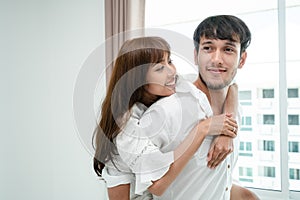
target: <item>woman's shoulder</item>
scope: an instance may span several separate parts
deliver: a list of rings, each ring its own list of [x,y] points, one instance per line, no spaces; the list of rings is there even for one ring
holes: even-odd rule
[[[180,77],[180,81],[178,83],[178,87],[176,88],[176,92],[181,93],[186,93],[190,94],[195,98],[205,102],[209,102],[208,101],[206,94],[204,92],[197,88],[195,84],[189,80],[185,79],[184,77]]]
[[[195,92],[200,93],[202,94],[203,92],[197,88],[194,84],[194,83],[182,76],[179,76],[178,83],[176,88],[176,92],[185,93],[193,93]]]

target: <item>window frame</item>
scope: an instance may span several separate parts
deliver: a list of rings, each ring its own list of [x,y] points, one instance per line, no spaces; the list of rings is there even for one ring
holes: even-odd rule
[[[286,64],[286,45],[285,41],[286,37],[286,0],[277,0],[277,8],[276,8],[278,15],[278,25],[279,57],[279,69],[278,77],[279,83],[278,89],[274,90],[274,96],[278,95],[279,103],[279,111],[280,115],[275,115],[274,122],[277,128],[279,126],[279,133],[289,133],[288,120],[288,98]],[[300,199],[300,192],[290,191],[288,186],[289,184],[289,173],[288,148],[289,134],[280,134],[280,168],[275,171],[280,170],[281,178],[281,186],[282,186],[280,191],[255,188],[249,188],[258,194],[262,199],[268,199],[272,200],[277,199]],[[261,113],[258,113],[258,115],[254,116],[252,120],[256,120],[260,122],[261,118]],[[268,102],[273,99],[264,98],[263,99],[261,95],[262,101],[266,101]],[[265,125],[271,127],[275,125],[271,124],[269,125]],[[242,100],[247,104],[248,100]],[[298,95],[300,95],[300,91],[298,90]],[[257,101],[255,97],[253,101]],[[255,96],[256,93],[251,95]],[[280,90],[280,96],[278,93]],[[252,148],[255,148],[254,144]]]
[[[285,41],[286,35],[286,4],[285,0],[278,0],[278,22],[279,56],[279,90],[282,92],[279,96],[279,110],[281,114],[279,123],[280,127],[280,133],[288,133],[288,128],[287,123],[288,125],[287,113],[288,107],[287,109],[288,104],[287,99],[287,86],[286,63],[286,45]],[[289,191],[289,187],[283,187],[289,185],[289,178],[288,155],[288,134],[280,134],[280,152],[281,160],[280,158],[281,182],[282,186],[280,191],[270,190],[257,189],[253,189],[258,195],[264,197],[264,199],[291,199],[295,198],[296,199],[300,198],[300,192]]]

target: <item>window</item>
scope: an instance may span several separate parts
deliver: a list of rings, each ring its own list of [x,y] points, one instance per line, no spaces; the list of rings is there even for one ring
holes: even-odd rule
[[[251,91],[239,91],[239,100],[251,100]]]
[[[239,91],[239,100],[240,104],[245,106],[248,105],[250,105],[248,106],[252,105],[252,100],[251,102],[252,97],[250,96],[252,96],[252,92],[248,90],[249,91]]]
[[[288,91],[288,98],[298,98],[299,96],[298,88],[289,88]]]
[[[240,141],[240,145],[239,150],[240,150],[239,155],[242,156],[253,156],[252,151],[252,144],[253,143],[249,142]]]
[[[275,167],[259,166],[258,174],[259,176],[270,177],[275,177]]]
[[[291,141],[289,143],[289,152],[300,152],[299,149],[299,142],[295,142]]]
[[[241,141],[240,144],[240,148],[238,149],[243,150],[245,149],[244,144],[245,143]]]
[[[239,180],[245,182],[253,182],[253,169],[248,167],[239,167]]]
[[[258,146],[259,150],[268,151],[275,151],[275,142],[273,141],[265,140],[261,140],[260,139],[259,144]]]
[[[289,178],[292,179],[296,180],[300,180],[300,169],[296,169],[290,168],[289,171]]]
[[[239,167],[239,172],[240,176],[248,176],[252,177],[253,176],[253,172],[252,168],[244,167]]]
[[[251,151],[252,151],[252,143],[250,142],[242,142],[241,140],[240,145],[240,150]]]
[[[299,125],[299,115],[288,115],[288,125]]]
[[[241,125],[241,129],[239,130],[244,131],[252,131],[252,126],[251,128],[252,122],[252,117],[250,116],[243,116],[242,118]]]
[[[263,115],[263,124],[268,125],[274,125],[275,123],[275,116],[273,115]]]
[[[263,94],[263,96],[262,94],[263,98],[274,98],[274,89],[264,89],[262,90]]]
[[[251,116],[245,116],[243,117],[242,118],[242,125],[251,126],[252,124],[252,120]]]
[[[239,154],[244,153],[254,154],[250,157],[244,156],[238,160],[237,167],[245,167],[245,161],[253,171],[252,182],[247,181],[249,177],[239,176],[240,180],[243,185],[254,188],[264,199],[300,199],[300,180],[290,179],[289,169],[300,169],[300,162],[296,154],[294,159],[288,161],[290,148],[288,141],[300,141],[300,131],[299,118],[297,126],[297,117],[289,117],[286,113],[293,115],[300,113],[300,107],[298,102],[300,85],[298,72],[300,64],[299,54],[297,49],[300,45],[300,40],[296,39],[300,34],[300,0],[271,0],[261,1],[255,0],[243,2],[236,0],[221,1],[215,0],[209,1],[213,7],[204,5],[198,0],[189,0],[189,2],[178,0],[146,0],[146,27],[150,27],[168,29],[192,39],[194,29],[204,18],[211,15],[227,13],[235,15],[244,20],[251,30],[252,34],[251,46],[247,49],[248,55],[245,67],[239,71],[236,80],[239,86],[239,101],[243,108],[243,114],[242,125],[239,132],[240,138],[243,143],[239,146],[240,150]],[[173,59],[178,71],[185,71],[187,64],[178,64],[177,59]],[[157,13],[165,13],[165,8],[173,5],[166,16],[157,15]],[[263,168],[268,162],[272,177],[266,176],[268,169]],[[246,151],[247,144],[250,140],[252,151]],[[198,69],[192,64],[196,71]]]
[[[252,151],[252,143],[250,142],[246,142],[246,150],[248,151]]]

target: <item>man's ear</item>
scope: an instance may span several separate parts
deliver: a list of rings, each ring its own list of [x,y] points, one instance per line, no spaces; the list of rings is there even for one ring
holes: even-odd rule
[[[197,65],[198,65],[198,53],[195,47],[194,50],[194,64]]]
[[[247,51],[243,52],[240,58],[239,64],[238,68],[241,69],[244,65],[246,61],[247,57],[247,52],[245,52]]]

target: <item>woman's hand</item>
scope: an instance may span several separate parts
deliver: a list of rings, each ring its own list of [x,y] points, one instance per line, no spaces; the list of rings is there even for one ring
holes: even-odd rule
[[[217,167],[230,153],[232,153],[234,148],[233,143],[233,138],[226,136],[221,135],[215,138],[214,138],[207,156],[207,166],[212,169]]]
[[[198,127],[201,132],[203,131],[205,135],[225,135],[233,138],[236,137],[237,133],[238,126],[236,121],[232,116],[231,114],[221,114],[223,115],[219,115],[213,116],[200,122]]]

